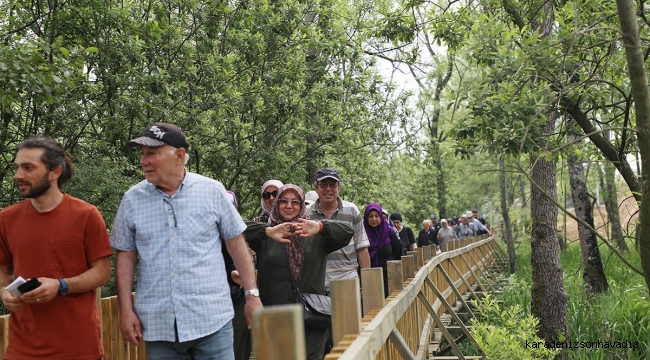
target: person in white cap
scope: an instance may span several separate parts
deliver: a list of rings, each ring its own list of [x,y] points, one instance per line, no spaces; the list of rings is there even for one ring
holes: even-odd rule
[[[465,215],[467,219],[468,223],[469,226],[472,227],[476,235],[484,233],[486,233],[491,236],[492,236],[492,234],[479,220],[474,218],[473,215],[472,211],[467,211]]]
[[[473,227],[469,225],[468,218],[466,214],[462,214],[460,217],[459,222],[456,229],[458,239],[462,239],[475,236],[476,234]]]
[[[317,199],[318,201],[318,195],[315,190],[314,192],[313,190],[308,192],[305,195],[305,204],[308,209],[313,203],[315,203]]]

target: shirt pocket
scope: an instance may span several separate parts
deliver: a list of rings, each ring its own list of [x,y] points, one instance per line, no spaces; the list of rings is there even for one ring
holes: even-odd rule
[[[87,269],[87,263],[83,245],[83,240],[79,238],[55,238],[50,240],[50,248],[49,269],[53,271],[64,271],[83,270]]]
[[[212,240],[218,237],[216,222],[216,218],[210,213],[188,213],[186,220],[186,229],[187,239],[193,241],[204,242]]]

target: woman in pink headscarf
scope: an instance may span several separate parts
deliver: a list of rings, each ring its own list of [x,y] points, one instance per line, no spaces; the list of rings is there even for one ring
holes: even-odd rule
[[[347,245],[354,234],[353,228],[343,222],[323,220],[319,221],[308,220],[303,190],[296,185],[286,184],[278,189],[278,199],[270,213],[269,223],[248,222],[244,235],[250,246],[258,255],[258,282],[260,299],[265,306],[294,303],[294,283],[298,286],[301,292],[325,295],[325,273],[328,254]],[[323,360],[327,330],[306,328],[305,333],[307,360]]]
[[[269,217],[271,210],[275,204],[278,197],[278,190],[284,185],[281,181],[277,180],[268,180],[262,185],[261,194],[261,202],[262,214],[259,216],[252,219],[252,221],[262,222],[266,223],[269,221]]]

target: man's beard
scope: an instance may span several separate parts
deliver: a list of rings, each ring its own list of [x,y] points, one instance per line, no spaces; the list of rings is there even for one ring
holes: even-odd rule
[[[49,172],[44,175],[41,181],[35,184],[30,184],[30,189],[26,194],[21,192],[20,195],[25,198],[37,198],[44,194],[44,193],[48,191],[51,186],[49,179]]]

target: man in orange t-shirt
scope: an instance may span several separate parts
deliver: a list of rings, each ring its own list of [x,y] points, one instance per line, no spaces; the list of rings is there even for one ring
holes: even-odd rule
[[[0,295],[5,307],[11,312],[9,330],[9,342],[5,358],[11,360],[59,359],[74,360],[98,359],[104,356],[101,336],[99,314],[96,303],[96,288],[108,282],[111,271],[109,258],[112,254],[104,221],[96,207],[62,192],[61,187],[73,176],[74,168],[70,157],[55,140],[44,138],[33,138],[24,141],[19,147],[15,160],[16,169],[15,178],[21,196],[28,199],[0,210]],[[18,276],[28,279],[36,277],[42,285],[17,297],[4,289]]]

